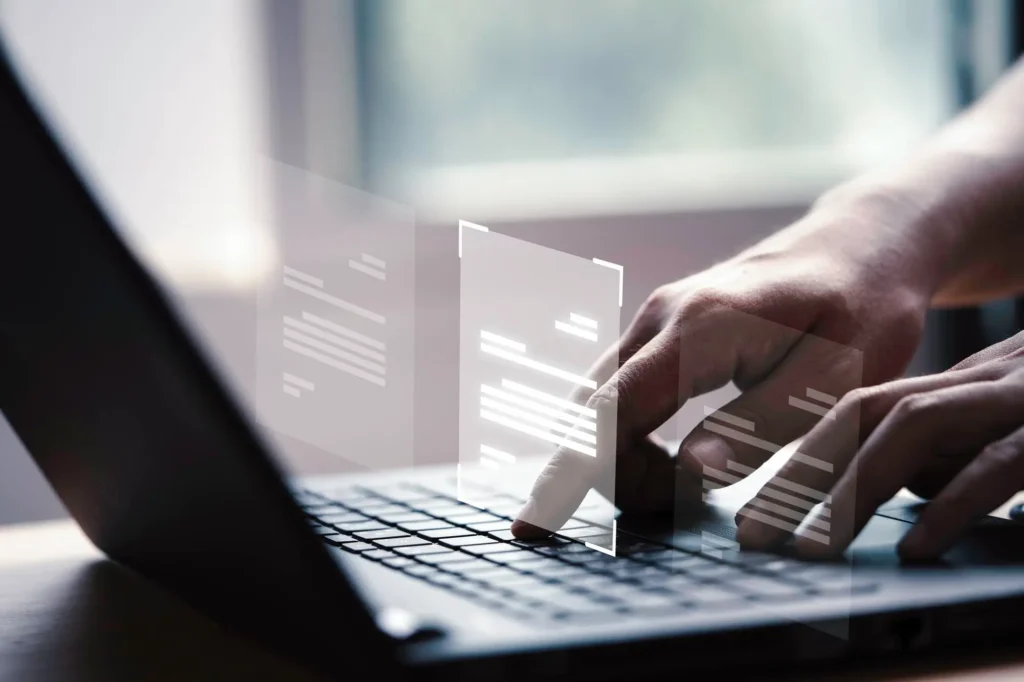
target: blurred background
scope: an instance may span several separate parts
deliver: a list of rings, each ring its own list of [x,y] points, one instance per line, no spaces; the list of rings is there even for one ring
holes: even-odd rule
[[[0,0],[0,31],[40,106],[129,243],[159,276],[208,346],[226,380],[244,403],[254,400],[256,285],[278,265],[277,237],[255,161],[266,156],[411,206],[417,217],[417,464],[456,460],[458,294],[457,221],[463,218],[559,250],[621,263],[625,268],[624,324],[654,286],[707,267],[799,217],[819,193],[852,175],[906,153],[990,85],[1016,55],[1021,15],[1011,0],[481,0],[176,0],[172,3],[141,3],[131,0]],[[910,373],[938,370],[1021,324],[1021,306],[1007,300],[978,309],[936,312]],[[64,512],[5,423],[0,419],[0,523],[60,517]],[[353,464],[294,440],[270,434],[286,466],[296,473],[348,470]]]

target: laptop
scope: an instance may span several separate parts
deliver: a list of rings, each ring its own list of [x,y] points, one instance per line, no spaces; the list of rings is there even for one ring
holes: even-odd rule
[[[484,507],[459,502],[452,469],[443,468],[286,480],[244,412],[232,400],[157,284],[128,250],[40,117],[5,57],[0,75],[0,138],[5,173],[0,251],[0,399],[3,412],[77,523],[103,553],[223,624],[332,677],[412,675],[500,679],[640,679],[684,671],[733,669],[764,673],[782,666],[987,641],[1019,631],[1024,598],[1024,531],[1012,522],[989,519],[979,525],[935,567],[901,567],[893,547],[917,517],[916,505],[896,500],[881,509],[843,561],[827,564],[804,563],[790,556],[743,553],[725,544],[707,545],[708,534],[728,538],[735,529],[730,515],[708,506],[681,526],[658,518],[618,519],[615,557],[587,546],[595,525],[580,513],[546,542],[514,541],[508,527],[523,500],[497,492]]]

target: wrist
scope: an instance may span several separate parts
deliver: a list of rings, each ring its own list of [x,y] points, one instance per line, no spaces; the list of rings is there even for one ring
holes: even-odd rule
[[[974,198],[961,190],[963,182],[957,178],[963,172],[964,162],[946,155],[934,155],[927,159],[916,158],[911,162],[860,176],[825,193],[814,205],[813,211],[820,211],[834,216],[831,221],[841,230],[852,221],[858,228],[850,238],[870,250],[875,258],[890,259],[889,265],[900,272],[903,280],[929,300],[936,296],[959,271],[969,249],[968,227],[977,221]]]

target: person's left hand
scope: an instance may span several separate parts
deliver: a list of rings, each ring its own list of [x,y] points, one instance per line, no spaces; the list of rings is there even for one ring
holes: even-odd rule
[[[803,441],[799,451],[833,464],[831,473],[791,459],[737,515],[739,543],[747,549],[767,549],[783,543],[791,533],[751,517],[766,518],[757,511],[784,508],[791,518],[800,518],[810,505],[785,504],[801,501],[783,491],[831,491],[831,500],[819,507],[796,534],[796,549],[805,556],[823,558],[841,554],[868,522],[876,509],[904,487],[932,499],[916,526],[903,539],[898,548],[904,559],[923,560],[939,557],[973,521],[997,508],[1024,487],[1024,332],[972,356],[944,373],[896,381],[850,392],[834,409],[833,418],[820,420]]]

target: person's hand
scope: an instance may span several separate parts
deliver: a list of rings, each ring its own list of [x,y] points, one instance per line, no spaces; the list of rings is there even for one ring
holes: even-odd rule
[[[538,537],[560,527],[578,506],[591,486],[606,494],[614,464],[614,503],[625,512],[670,509],[675,499],[700,501],[702,466],[724,469],[729,461],[754,469],[772,454],[757,446],[722,438],[706,430],[697,430],[684,441],[676,461],[650,434],[673,415],[685,401],[733,381],[744,393],[723,410],[753,425],[760,440],[786,444],[804,434],[818,417],[789,407],[787,398],[811,387],[838,397],[854,388],[893,379],[904,370],[919,340],[926,310],[938,282],[928,245],[935,241],[921,238],[908,205],[883,195],[852,201],[840,194],[821,201],[806,217],[738,256],[701,273],[659,288],[651,295],[620,340],[594,368],[600,388],[590,396],[574,396],[598,412],[598,425],[615,425],[615,451],[593,458],[560,448],[541,474],[512,529],[519,538]],[[837,344],[857,351],[855,358],[822,349]],[[834,344],[814,343],[824,338]]]
[[[852,391],[835,407],[835,419],[823,420],[802,441],[799,451],[832,463],[831,473],[790,460],[738,516],[738,540],[745,548],[766,549],[777,545],[791,534],[748,517],[745,512],[765,503],[800,510],[764,493],[794,484],[820,491],[831,491],[831,501],[812,513],[807,525],[796,531],[796,548],[807,556],[827,557],[842,553],[880,506],[904,487],[933,498],[918,523],[901,541],[899,551],[905,559],[922,560],[939,557],[970,523],[1001,505],[1024,487],[1024,332],[976,354],[943,374],[897,380],[879,387]],[[861,437],[852,442],[836,433],[852,428],[860,430]],[[830,529],[828,533],[805,533],[813,527]]]

